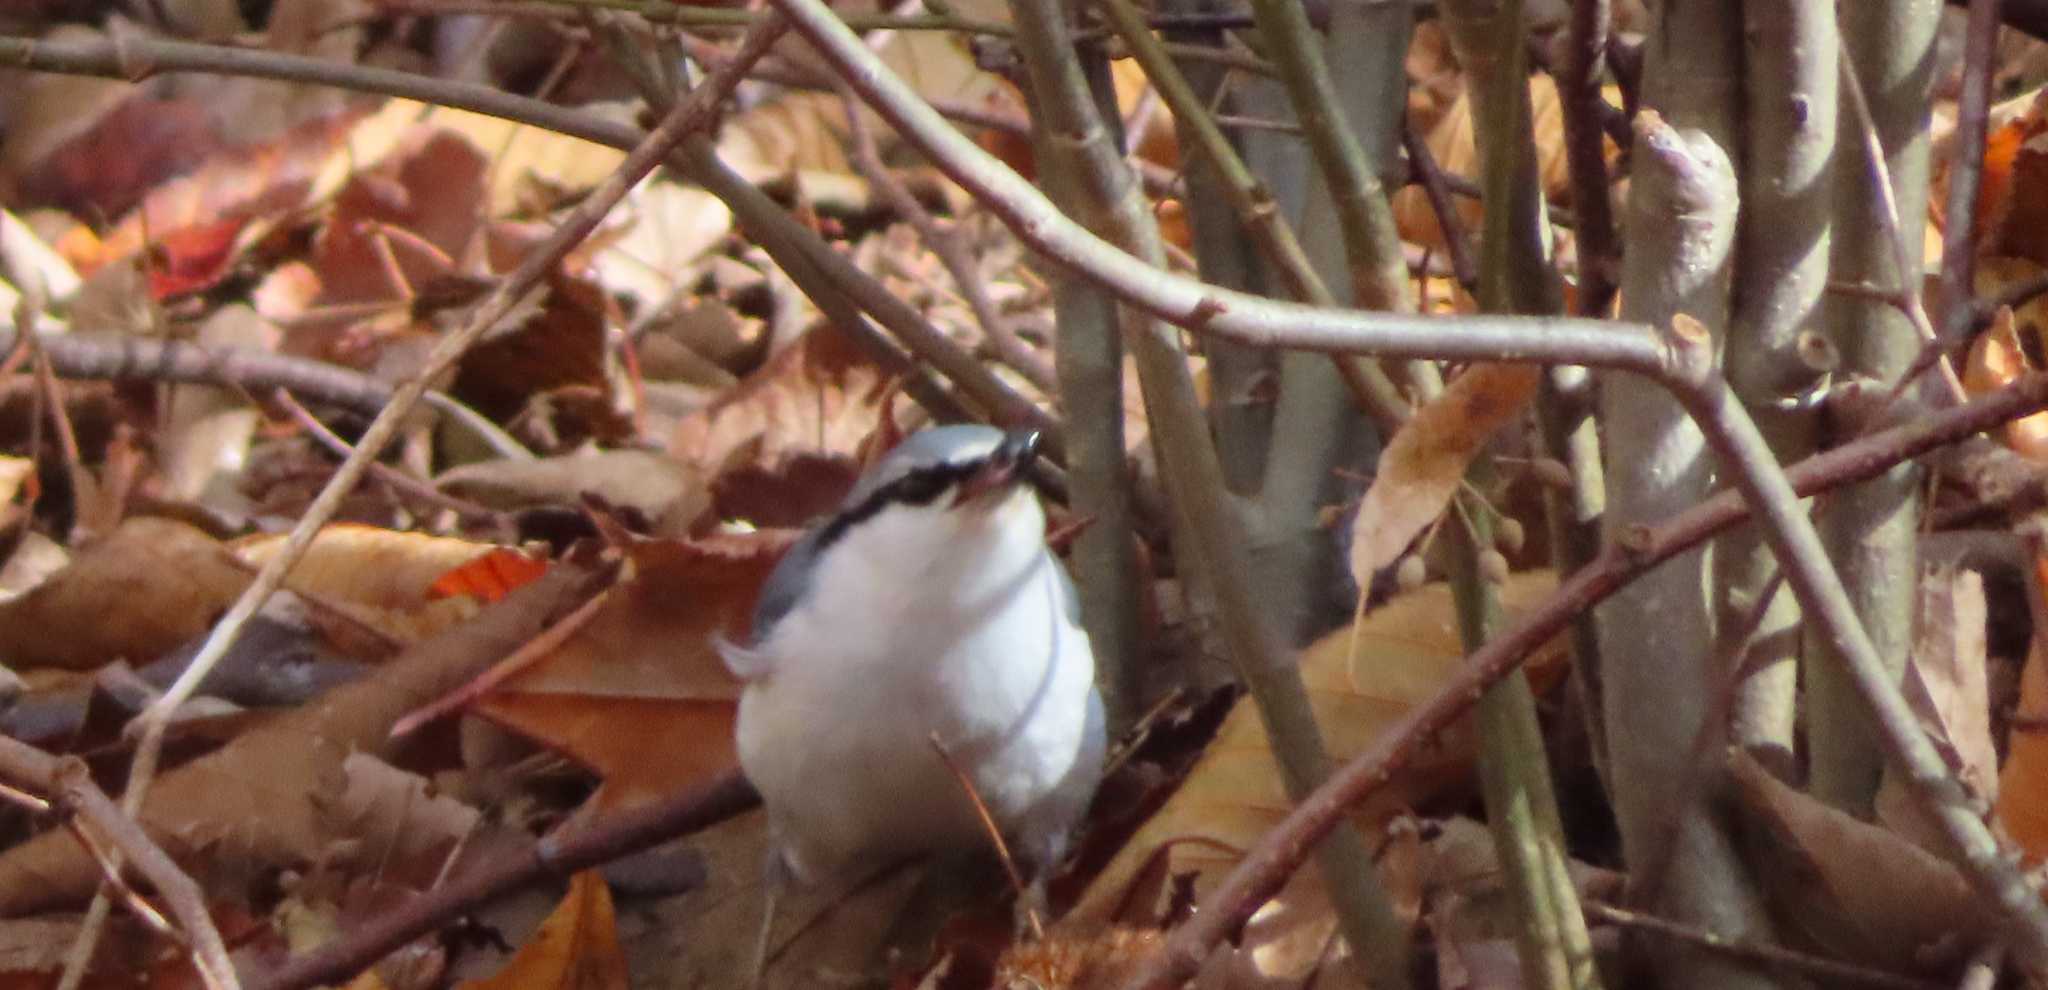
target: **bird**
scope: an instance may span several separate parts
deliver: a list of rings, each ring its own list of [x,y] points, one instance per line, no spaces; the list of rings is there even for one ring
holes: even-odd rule
[[[795,542],[762,586],[748,642],[720,644],[726,665],[743,684],[734,732],[740,767],[762,796],[768,820],[770,904],[756,961],[758,980],[778,884],[850,883],[911,859],[991,850],[993,841],[975,803],[980,801],[1017,865],[1042,879],[1058,862],[1102,778],[1106,747],[1104,707],[1074,585],[1045,538],[1045,512],[1024,476],[1040,439],[1036,432],[969,424],[926,428],[907,437],[860,477],[838,508]]]

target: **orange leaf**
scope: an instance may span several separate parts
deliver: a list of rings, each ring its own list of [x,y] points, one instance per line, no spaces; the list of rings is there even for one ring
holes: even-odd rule
[[[461,983],[461,990],[626,990],[628,982],[625,959],[617,936],[615,911],[608,888],[598,871],[586,870],[575,874],[561,903],[505,967],[491,978]]]
[[[733,735],[734,704],[730,701],[624,697],[595,694],[501,690],[485,696],[475,711],[600,773],[605,781],[592,799],[593,810],[610,810],[643,805],[715,776],[737,764]]]
[[[431,584],[427,593],[429,600],[467,596],[486,603],[498,601],[513,590],[534,580],[547,571],[547,562],[511,548],[498,548],[445,572]]]
[[[149,290],[152,298],[159,300],[203,290],[216,284],[226,276],[236,238],[245,224],[244,219],[231,218],[195,224],[166,234],[157,245],[158,258],[149,267]]]
[[[2011,190],[2014,166],[2021,147],[2027,137],[2041,129],[2040,119],[2030,115],[2008,122],[1990,133],[1987,137],[1977,198],[1974,205],[1975,220],[1974,229],[1981,232],[1991,229]]]

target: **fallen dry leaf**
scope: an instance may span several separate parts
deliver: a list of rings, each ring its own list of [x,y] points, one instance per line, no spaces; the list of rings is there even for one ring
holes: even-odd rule
[[[444,573],[428,589],[428,598],[468,597],[481,602],[494,602],[502,599],[513,590],[536,579],[547,570],[547,562],[512,548],[498,548]]]
[[[1738,793],[1744,846],[1776,915],[1791,929],[1839,956],[1902,971],[1937,964],[1927,953],[1944,945],[1955,951],[1968,949],[1951,937],[1956,933],[1992,931],[1997,923],[1957,869],[1899,834],[1848,815],[1784,784],[1748,754],[1737,748],[1729,750],[1729,768]]]
[[[654,451],[622,449],[581,452],[526,461],[494,460],[459,466],[440,474],[435,480],[436,487],[494,508],[516,509],[539,505],[577,505],[584,494],[594,494],[607,505],[635,510],[665,535],[682,535],[683,527],[696,518],[709,501],[705,480],[688,466]]]
[[[574,875],[560,904],[506,966],[491,978],[461,983],[462,990],[627,990],[628,980],[624,956],[620,948],[612,899],[601,873],[587,869]]]
[[[421,886],[433,883],[451,853],[478,829],[483,815],[475,808],[435,790],[427,779],[398,768],[366,752],[348,753],[341,763],[342,784],[338,789],[311,794],[327,834],[340,837],[360,850],[360,857],[376,862],[380,883],[406,877]]]
[[[1998,755],[1992,734],[1987,664],[1987,607],[1981,573],[1944,566],[1925,570],[1920,581],[1918,627],[1903,689],[1921,723],[1951,763],[1959,778],[1977,796],[1990,801],[1997,793]],[[1934,850],[1942,847],[1942,832],[1925,814],[1904,781],[1887,765],[1877,800],[1878,821]]]
[[[343,608],[354,619],[401,643],[415,643],[476,615],[477,604],[465,599],[438,599],[429,592],[444,573],[500,549],[494,544],[351,524],[335,524],[323,529],[287,576],[285,587],[326,604]],[[282,536],[267,535],[240,540],[232,548],[252,573],[266,563],[282,542]]]
[[[656,918],[628,948],[630,958],[655,965],[672,987],[723,987],[741,983],[750,969],[763,918],[764,866],[768,850],[765,816],[758,812],[732,820],[689,838],[689,848],[704,857],[705,885],[690,895],[649,907]],[[780,895],[771,939],[772,955],[761,990],[809,990],[846,981],[848,977],[880,978],[890,938],[900,917],[911,904],[923,871],[913,867],[891,871],[848,892],[843,885],[793,886]]]
[[[1380,458],[1375,476],[1353,522],[1350,570],[1358,587],[1370,587],[1375,574],[1398,559],[1416,535],[1441,514],[1462,483],[1467,467],[1496,431],[1518,414],[1534,394],[1541,372],[1535,365],[1484,363],[1468,368],[1398,430]]]
[[[339,151],[363,113],[358,109],[310,121],[265,142],[212,157],[198,171],[152,189],[135,209],[101,237],[66,236],[67,257],[86,272],[133,256],[153,244],[161,254],[152,268],[151,292],[158,298],[209,287],[227,274],[230,261],[255,238],[241,237],[246,227],[268,228],[289,212],[304,205],[317,175]],[[80,235],[89,235],[91,229],[81,224]]]
[[[1996,816],[2031,864],[2048,858],[2048,734],[2039,727],[2048,723],[2048,634],[2036,627],[2020,679],[2020,695],[2009,734],[2006,761],[2000,771]],[[2048,587],[2048,559],[2037,555],[2033,563],[2035,571],[2034,589]]]
[[[687,298],[686,290],[702,276],[698,262],[730,234],[735,220],[729,207],[705,190],[651,177],[631,190],[613,218],[592,241],[598,246],[590,258],[589,276],[611,294],[632,304],[635,315],[645,315],[664,305]]]
[[[215,752],[162,775],[151,788],[141,819],[151,835],[182,863],[203,875],[206,861],[229,863],[240,873],[253,864],[303,864],[324,855],[339,837],[329,832],[315,795],[332,793],[343,784],[343,762],[352,751],[393,757],[403,746],[389,738],[389,728],[400,715],[462,683],[523,644],[590,593],[590,575],[571,567],[560,567],[474,618],[410,649],[369,678],[335,689],[322,699],[244,733]],[[69,832],[49,830],[0,854],[0,916],[12,916],[81,903],[97,886],[98,870]]]
[[[1290,806],[1262,724],[1250,698],[1240,700],[1183,784],[1098,875],[1059,927],[1063,931],[1093,931],[1116,922],[1149,923],[1155,893],[1140,888],[1147,877],[1193,877],[1194,897],[1208,891],[1245,850],[1279,820]],[[1356,630],[1338,629],[1304,651],[1299,665],[1332,760],[1345,761],[1373,744],[1387,727],[1430,696],[1464,658],[1448,587],[1436,583],[1400,597],[1364,618]],[[1298,871],[1285,891],[1254,918],[1241,944],[1262,977],[1297,979],[1321,961],[1335,924],[1316,869]],[[1436,744],[1355,811],[1355,820],[1369,828],[1446,790],[1468,777],[1475,747],[1468,719],[1439,737]],[[1502,600],[1511,612],[1538,600],[1556,584],[1547,571],[1514,575],[1502,588]],[[1554,674],[1564,651],[1558,642],[1532,660],[1532,671]]]
[[[835,330],[814,331],[774,356],[719,401],[681,421],[667,447],[670,455],[714,478],[735,463],[774,463],[786,453],[852,451],[874,432],[882,418],[888,393],[882,374]]]
[[[791,538],[789,533],[767,533],[687,542],[649,542],[632,547],[633,574],[607,592],[590,617],[567,640],[540,657],[520,658],[518,670],[495,670],[460,692],[478,697],[470,710],[555,749],[600,774],[604,784],[591,800],[592,809],[614,809],[644,803],[713,776],[735,764],[731,727],[740,688],[715,650],[717,636],[742,636],[760,587]]]
[[[1980,396],[2001,388],[2031,370],[2017,333],[2014,312],[2001,306],[1988,330],[1976,338],[1967,356],[1963,376],[1966,393]],[[2003,429],[2006,444],[2016,452],[2033,460],[2048,459],[2048,413],[2036,413],[2007,423]]]
[[[147,516],[128,519],[32,590],[0,606],[0,657],[17,670],[47,667],[86,671],[122,657],[140,665],[204,632],[246,584],[249,576],[222,545],[198,529],[181,522]]]
[[[1995,135],[1990,149],[1993,181],[1982,188],[1980,196],[1998,197],[1986,204],[1980,197],[1981,211],[1989,216],[1978,244],[1982,254],[2024,258],[2040,264],[2048,264],[2048,201],[2044,201],[2043,192],[2048,189],[2048,133],[2043,133],[2038,112],[2032,111]],[[2006,159],[2006,146],[2015,141],[2017,145]]]

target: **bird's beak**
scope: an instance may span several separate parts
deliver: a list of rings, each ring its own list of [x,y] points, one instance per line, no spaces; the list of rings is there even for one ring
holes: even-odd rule
[[[1035,430],[1014,430],[1009,432],[981,468],[962,482],[954,502],[956,506],[977,500],[986,495],[1007,490],[1020,481],[1040,442],[1040,434]]]

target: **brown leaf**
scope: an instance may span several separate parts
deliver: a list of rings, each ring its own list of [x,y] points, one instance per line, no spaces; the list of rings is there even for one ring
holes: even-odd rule
[[[1739,794],[1747,857],[1778,914],[1791,927],[1838,955],[1901,970],[1927,964],[1922,955],[1957,934],[1971,935],[1995,929],[1997,924],[1957,869],[1897,833],[1858,819],[1787,786],[1741,749],[1730,749],[1729,768]]]
[[[1992,736],[1987,668],[1987,610],[1981,573],[1945,567],[1927,570],[1920,583],[1918,629],[1903,689],[1919,720],[1967,787],[1976,795],[1989,800],[1997,793],[1998,755]],[[1877,799],[1878,821],[1934,850],[1942,847],[1941,831],[1923,812],[1907,786],[1888,765]]]
[[[2048,264],[2048,133],[2044,133],[2037,108],[1994,135],[1988,153],[1997,155],[1991,173],[1994,181],[1982,188],[1982,195],[1998,197],[1988,205],[1989,221],[1979,242],[1983,254],[2025,258],[2040,264]],[[2017,138],[2018,147],[2010,153],[2009,167],[2003,159],[2005,146]]]
[[[2048,734],[2040,727],[2048,722],[2048,633],[2037,627],[2020,678],[2020,696],[2009,735],[2006,761],[2000,772],[1996,816],[2031,864],[2048,858]],[[2033,588],[2048,587],[2048,558],[2037,556],[2033,564],[2036,574]]]
[[[467,622],[406,651],[370,678],[337,688],[319,702],[280,717],[242,735],[215,752],[165,774],[152,786],[141,818],[145,827],[174,857],[189,865],[212,855],[246,870],[250,864],[303,864],[325,853],[332,839],[312,797],[341,786],[343,760],[356,750],[388,758],[399,751],[388,730],[399,715],[471,678],[524,643],[589,594],[590,574],[566,566],[558,568]],[[0,855],[0,916],[13,916],[82,902],[98,884],[98,870],[68,832],[46,832]]]
[[[497,421],[509,421],[544,400],[571,413],[550,420],[575,422],[578,432],[561,438],[562,446],[578,443],[592,435],[601,440],[618,441],[626,437],[626,425],[612,409],[611,380],[606,369],[607,356],[605,302],[594,284],[554,269],[531,311],[507,321],[464,354],[450,389],[452,395]],[[435,314],[434,324],[451,332],[469,319],[473,304],[482,300],[478,297]],[[479,290],[488,283],[472,283]]]
[[[785,453],[854,451],[882,420],[887,392],[882,375],[836,331],[822,327],[774,356],[720,401],[680,422],[668,445],[669,452],[683,463],[703,469],[710,478],[731,464],[747,462],[773,463]]]
[[[1487,363],[1469,367],[1399,429],[1380,458],[1378,471],[1354,520],[1350,569],[1359,587],[1370,587],[1374,574],[1395,561],[1419,532],[1437,518],[1457,491],[1470,462],[1498,430],[1518,414],[1534,393],[1541,371],[1535,365]]]
[[[152,517],[135,517],[123,523],[33,590],[0,606],[0,655],[17,668],[56,667],[74,670],[91,669],[121,657],[143,664],[206,630],[248,582],[248,575],[219,543],[188,524]]]
[[[1239,700],[1187,779],[1096,878],[1059,927],[1087,932],[1105,924],[1150,922],[1150,892],[1136,889],[1146,875],[1193,876],[1197,893],[1210,889],[1247,848],[1279,820],[1290,806],[1262,724],[1250,698]],[[1323,728],[1332,760],[1345,761],[1375,743],[1386,728],[1433,694],[1463,659],[1448,587],[1438,583],[1400,597],[1367,617],[1355,629],[1340,629],[1305,650],[1299,663],[1317,723]],[[1303,870],[1246,931],[1243,944],[1269,977],[1300,976],[1318,963],[1335,924],[1317,870]],[[1353,814],[1368,827],[1460,783],[1470,770],[1474,743],[1468,719],[1453,728]],[[1534,601],[1555,585],[1553,574],[1530,572],[1513,576],[1503,588],[1503,601],[1512,610]],[[1561,641],[1540,654],[1532,670],[1554,672],[1563,653]]]
[[[250,242],[236,237],[248,223],[269,224],[276,217],[304,204],[316,177],[363,114],[353,111],[307,122],[265,142],[213,156],[197,172],[153,188],[138,207],[98,240],[92,255],[72,257],[75,264],[88,270],[138,254],[153,240],[163,254],[152,270],[152,290],[158,298],[211,285],[226,273],[235,248]]]
[[[402,643],[415,643],[476,615],[476,603],[463,599],[437,599],[429,592],[444,573],[499,549],[494,544],[351,524],[336,524],[324,528],[287,576],[286,587],[328,604],[344,606],[349,616]],[[282,536],[266,535],[237,541],[233,551],[252,570],[262,567],[281,544]]]
[[[626,990],[628,982],[624,956],[620,948],[611,895],[599,871],[585,870],[571,878],[569,889],[554,912],[505,967],[491,978],[461,983],[462,990]]]
[[[609,506],[630,508],[656,524],[672,518],[687,523],[698,515],[708,498],[704,480],[691,468],[655,451],[625,449],[584,452],[525,461],[495,460],[463,465],[441,473],[435,483],[443,490],[496,508],[515,509],[538,505],[576,506],[583,494],[594,494]],[[679,526],[663,532],[682,532]]]
[[[489,685],[471,709],[571,757],[600,774],[605,784],[592,799],[594,808],[609,809],[639,804],[713,775],[736,764],[730,729],[740,687],[716,652],[715,637],[741,634],[762,584],[790,540],[789,533],[763,533],[747,537],[685,542],[651,542],[634,547],[634,575],[606,593],[587,622],[545,655],[518,659],[518,670],[496,670],[480,679]]]
[[[342,784],[333,791],[315,792],[312,796],[326,835],[340,837],[377,863],[379,882],[391,882],[395,876],[412,879],[422,886],[431,884],[459,844],[470,838],[482,820],[481,811],[439,792],[425,778],[399,769],[369,753],[355,752],[344,757],[341,766]]]
[[[135,207],[149,190],[174,177],[190,171],[224,148],[222,132],[204,106],[189,98],[163,98],[142,87],[126,87],[125,98],[54,149],[19,176],[20,194],[31,201],[55,202],[83,215],[118,216]]]
[[[459,136],[424,128],[413,133],[379,163],[360,170],[337,193],[314,245],[312,259],[326,289],[325,303],[387,301],[399,298],[403,288],[423,286],[470,256],[482,224],[482,184],[491,163],[482,151]],[[419,247],[387,244],[380,230],[389,226],[419,240]],[[393,284],[392,269],[386,267],[385,247],[391,248],[388,256],[406,285]],[[438,260],[422,248],[439,252]]]

